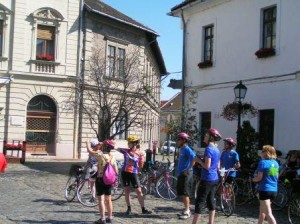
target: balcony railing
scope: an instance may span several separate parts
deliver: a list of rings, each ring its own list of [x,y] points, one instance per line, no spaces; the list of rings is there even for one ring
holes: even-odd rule
[[[36,72],[40,73],[55,74],[56,72],[57,65],[59,65],[59,63],[58,62],[50,61],[38,60],[34,60],[32,61],[33,65],[33,71]]]

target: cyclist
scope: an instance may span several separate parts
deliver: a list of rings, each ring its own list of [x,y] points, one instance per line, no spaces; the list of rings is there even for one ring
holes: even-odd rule
[[[97,158],[98,162],[98,169],[96,181],[96,189],[99,202],[100,219],[95,222],[95,223],[102,224],[106,224],[106,220],[111,224],[112,222],[112,210],[113,210],[111,198],[111,193],[112,185],[107,185],[103,182],[103,178],[104,170],[106,164],[109,163],[113,166],[114,169],[116,174],[118,174],[118,169],[116,161],[111,151],[115,146],[115,144],[113,140],[106,140],[101,143],[97,144],[101,146],[98,148],[102,150],[93,151],[88,142],[87,142],[86,146],[89,153]],[[105,204],[108,212],[108,216],[105,220]]]
[[[257,172],[258,170],[257,176],[251,180],[258,184],[259,198],[260,203],[259,216],[258,224],[262,224],[266,217],[269,224],[276,224],[276,221],[272,213],[271,205],[271,201],[276,197],[278,188],[277,185],[278,180],[279,166],[276,160],[276,151],[274,147],[269,145],[264,145],[262,151],[262,160],[259,162]]]
[[[236,169],[240,168],[239,156],[237,152],[233,149],[236,145],[236,141],[232,138],[230,137],[224,139],[224,150],[221,155],[221,165],[222,169],[223,167],[227,170],[231,168],[235,168]],[[229,173],[225,181],[231,184],[233,180],[236,176],[236,172],[233,171]]]
[[[192,191],[193,176],[191,166],[191,164],[196,155],[195,154],[193,150],[188,146],[188,142],[190,138],[190,136],[183,132],[179,133],[176,139],[176,144],[179,149],[180,149],[178,163],[178,173],[177,188],[177,192],[178,196],[182,196],[183,204],[184,204],[184,208],[183,212],[179,215],[179,219],[186,219],[190,217],[191,216],[190,207],[190,198]]]
[[[140,151],[139,148],[139,140],[137,136],[129,136],[127,140],[129,149],[121,148],[116,148],[116,150],[123,154],[124,158],[124,161],[121,175],[123,183],[127,208],[126,215],[130,215],[132,211],[131,209],[130,192],[130,183],[133,187],[137,195],[139,203],[142,209],[142,214],[150,214],[153,212],[146,209],[145,210],[144,199],[143,194],[140,186],[140,182],[138,176],[138,172],[139,168],[142,168],[144,161],[143,156]]]
[[[202,166],[201,175],[201,180],[199,186],[197,190],[197,196],[195,202],[195,213],[193,219],[192,224],[196,224],[201,217],[201,211],[205,204],[206,203],[209,210],[209,224],[214,223],[215,211],[216,206],[215,201],[215,195],[218,182],[219,181],[218,170],[220,167],[220,152],[218,148],[217,142],[221,140],[221,136],[219,132],[215,129],[210,128],[204,136],[204,142],[208,145],[205,150],[204,155],[204,160],[199,159],[201,158],[195,157],[192,166],[197,162]]]

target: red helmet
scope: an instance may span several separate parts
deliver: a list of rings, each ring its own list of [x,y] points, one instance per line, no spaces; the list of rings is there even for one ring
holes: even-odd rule
[[[187,134],[183,132],[182,132],[178,134],[177,139],[179,138],[187,141],[190,140],[190,136]]]
[[[106,147],[107,146],[111,148],[114,148],[115,146],[115,142],[112,140],[110,139],[106,139],[108,140],[103,141],[103,143]]]
[[[209,128],[208,134],[209,132],[210,136],[213,136],[216,142],[217,141],[218,141],[222,139],[222,137],[220,133],[219,134],[218,130],[211,128],[210,130]]]
[[[232,139],[234,138],[228,137],[230,138],[226,138],[222,141],[227,142],[233,146],[236,146],[236,140]]]

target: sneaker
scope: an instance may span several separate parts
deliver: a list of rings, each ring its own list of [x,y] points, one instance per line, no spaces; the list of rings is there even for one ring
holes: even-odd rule
[[[184,215],[185,214],[185,210],[181,211],[181,212],[177,214],[178,217]]]
[[[113,223],[112,219],[106,218],[106,223],[108,223],[113,224]]]
[[[129,215],[131,214],[131,209],[127,209],[126,213],[124,214]]]
[[[94,222],[94,224],[106,224],[106,220],[102,220],[100,217],[100,219]]]
[[[185,211],[184,214],[180,215],[179,218],[180,219],[186,219],[190,217],[191,216],[191,212],[189,211],[190,212]]]
[[[145,209],[143,211],[142,209],[142,214],[152,214],[152,211]]]

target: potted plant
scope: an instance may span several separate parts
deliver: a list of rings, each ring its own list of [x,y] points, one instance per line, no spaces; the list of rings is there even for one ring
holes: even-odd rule
[[[45,54],[39,54],[41,55],[37,55],[36,58],[38,60],[53,61],[54,60],[54,56],[53,55]]]
[[[258,58],[264,58],[272,56],[276,55],[274,54],[276,53],[274,48],[263,48],[259,49],[259,50],[255,52],[255,54],[257,57]]]
[[[198,67],[202,69],[205,68],[212,67],[213,64],[211,60],[205,60],[205,61],[198,63]]]
[[[239,112],[239,108],[241,111],[241,115],[243,116],[247,116],[248,118],[252,118],[256,116],[258,112],[258,110],[250,103],[245,102],[244,104],[243,102],[240,109],[239,107],[239,102],[231,102],[233,103],[229,103],[223,107],[223,112],[222,110],[221,116],[225,119],[229,121],[236,120],[238,117]]]

